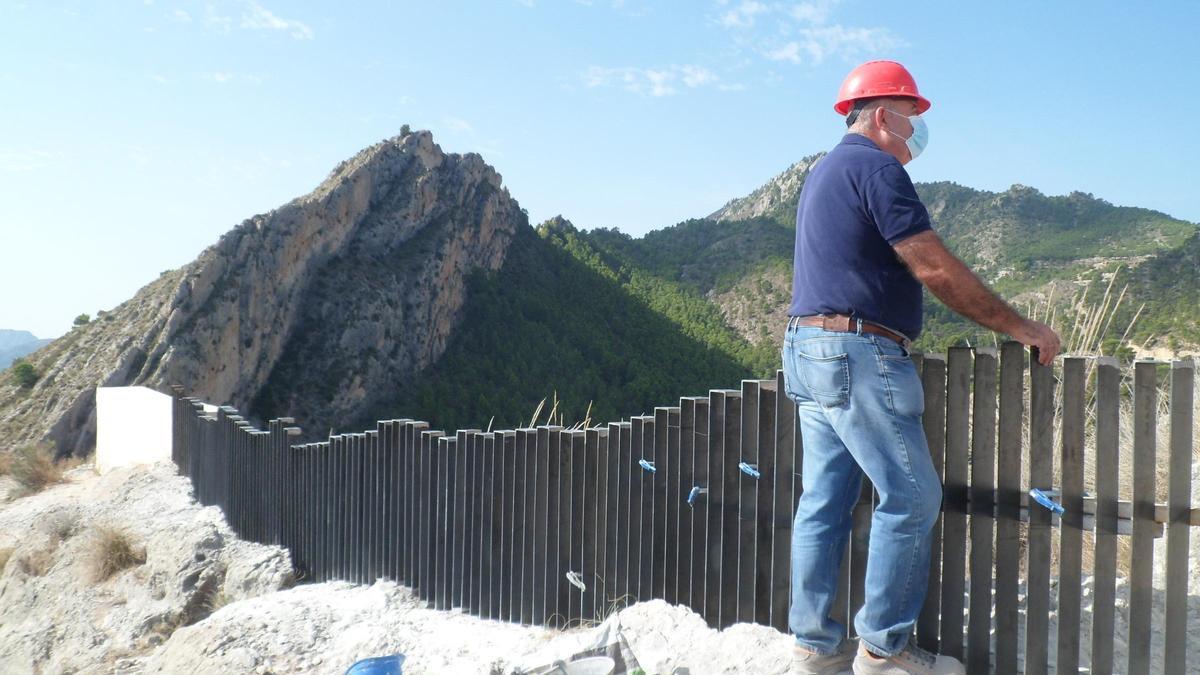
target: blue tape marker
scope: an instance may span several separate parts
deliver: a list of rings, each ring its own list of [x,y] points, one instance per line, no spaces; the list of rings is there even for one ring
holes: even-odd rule
[[[707,489],[699,486],[694,486],[689,492],[687,498],[687,502],[690,507],[698,496],[707,492]]]
[[[738,463],[738,468],[744,473],[756,479],[760,478],[761,474],[757,469],[756,465],[751,465],[745,462]]]
[[[656,469],[653,463],[645,459],[639,459],[639,465],[645,470],[651,472],[656,472]]]
[[[1060,493],[1056,490],[1050,490],[1046,491],[1036,488],[1029,489],[1030,496],[1039,504],[1055,513],[1062,515],[1066,511],[1061,505],[1052,500],[1052,496],[1056,496]]]

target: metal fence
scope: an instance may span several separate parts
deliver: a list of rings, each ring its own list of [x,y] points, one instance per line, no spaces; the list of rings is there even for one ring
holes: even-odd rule
[[[241,537],[287,547],[302,578],[367,583],[383,577],[407,584],[434,608],[458,607],[483,617],[528,624],[571,625],[600,619],[630,601],[657,598],[690,606],[715,627],[750,621],[787,631],[791,521],[801,489],[802,439],[780,370],[774,380],[744,380],[740,389],[716,390],[627,420],[580,430],[551,426],[485,432],[470,428],[446,434],[411,418],[380,421],[372,431],[331,436],[326,442],[296,444],[293,419],[272,420],[261,432],[227,406],[210,411],[175,387],[174,462],[191,479],[198,501],[219,506]],[[1194,365],[1191,361],[1132,365],[1132,447],[1118,447],[1123,372],[1115,359],[1066,357],[1059,372],[1030,361],[1021,345],[1007,342],[998,349],[953,349],[944,355],[915,355],[926,397],[924,424],[935,463],[944,480],[944,506],[936,528],[928,597],[915,634],[920,644],[964,659],[970,672],[1018,673],[1018,621],[1024,616],[1024,673],[1077,672],[1081,650],[1091,650],[1091,673],[1112,673],[1119,538],[1130,540],[1128,662],[1117,671],[1149,673],[1151,631],[1165,631],[1165,672],[1186,672],[1189,532],[1200,516],[1191,505]],[[861,606],[874,493],[864,482],[845,559],[835,617],[844,622]],[[1166,503],[1156,501],[1157,421],[1160,370],[1169,370],[1168,490]],[[1152,625],[1154,539],[1162,535],[1166,523],[1165,626]],[[1094,583],[1091,644],[1080,634],[1085,533]],[[1132,500],[1118,499],[1119,453],[1132,453]],[[1056,654],[1050,654],[1051,575],[1058,574]],[[1028,498],[1033,487],[1062,503],[1062,516]],[[1085,450],[1091,450],[1094,481],[1084,484]]]

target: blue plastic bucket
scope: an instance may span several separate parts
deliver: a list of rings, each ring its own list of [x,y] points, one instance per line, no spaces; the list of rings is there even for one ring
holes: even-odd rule
[[[405,656],[401,654],[396,654],[387,656],[367,658],[355,663],[346,671],[346,675],[402,675],[401,667],[405,660]]]

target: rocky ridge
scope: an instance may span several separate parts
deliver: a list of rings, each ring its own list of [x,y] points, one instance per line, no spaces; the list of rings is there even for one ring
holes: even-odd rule
[[[338,165],[315,190],[270,212],[246,219],[185,267],[164,273],[125,303],[27,357],[42,377],[30,390],[22,390],[7,378],[0,382],[0,447],[49,437],[61,453],[86,454],[94,444],[96,386],[145,385],[160,389],[178,383],[191,395],[233,405],[258,417],[291,415],[315,433],[358,420],[441,355],[465,299],[467,277],[474,268],[498,269],[517,227],[529,227],[526,215],[502,185],[502,177],[477,154],[445,154],[426,131],[412,132],[377,143]]]
[[[764,216],[777,216],[781,214],[790,214],[794,223],[795,208],[802,185],[809,172],[826,153],[820,153],[803,158],[746,196],[730,200],[721,208],[705,217],[711,220],[744,220]]]

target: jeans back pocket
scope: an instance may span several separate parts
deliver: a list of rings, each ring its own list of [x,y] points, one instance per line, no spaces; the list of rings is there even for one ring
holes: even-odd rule
[[[826,356],[817,356],[799,352],[799,375],[811,398],[824,407],[837,407],[847,404],[850,384],[848,355],[844,353]]]

